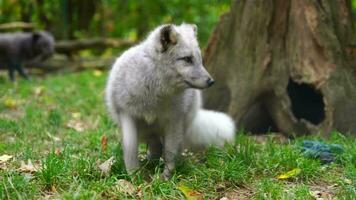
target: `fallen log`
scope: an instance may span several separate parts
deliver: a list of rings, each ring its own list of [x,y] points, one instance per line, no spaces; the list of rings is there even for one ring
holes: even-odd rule
[[[69,55],[82,50],[88,49],[99,48],[97,49],[104,48],[109,48],[107,47],[117,48],[126,47],[134,44],[136,42],[131,40],[125,39],[105,38],[94,38],[92,39],[68,40],[69,41],[58,41],[55,46],[55,49],[57,53],[59,53]]]
[[[81,71],[89,69],[108,69],[112,64],[115,60],[115,57],[105,58],[81,58],[73,60],[69,59],[65,57],[57,57],[50,59],[40,63],[29,63],[25,64],[25,67],[29,69],[34,70],[33,69],[42,71],[47,73],[60,72],[74,72]]]
[[[32,23],[20,22],[12,22],[8,23],[0,24],[0,31],[7,31],[17,29],[30,30],[34,29],[34,25]]]

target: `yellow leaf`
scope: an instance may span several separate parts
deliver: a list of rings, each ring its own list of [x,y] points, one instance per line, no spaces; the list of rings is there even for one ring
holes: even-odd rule
[[[77,119],[79,119],[81,117],[81,113],[77,112],[73,112],[72,114],[71,112],[72,118]]]
[[[133,41],[136,41],[138,39],[137,32],[133,30],[131,31],[129,31],[128,34],[128,38]]]
[[[43,86],[37,86],[39,87],[35,87],[33,91],[36,96],[40,96],[44,93],[45,89],[45,87]]]
[[[352,185],[350,184],[352,184],[352,180],[346,178],[344,179],[345,183]]]
[[[5,107],[12,109],[16,108],[16,101],[13,99],[6,99],[4,102]]]
[[[184,194],[187,199],[188,200],[200,200],[204,199],[203,196],[203,195],[196,191],[186,186],[181,184],[182,185],[178,185],[178,189]]]
[[[94,76],[99,77],[103,74],[102,71],[98,70],[95,70],[93,73]]]
[[[57,191],[55,187],[55,186],[52,185],[51,190],[51,192],[56,193],[57,193]]]
[[[5,154],[1,156],[0,157],[0,163],[4,163],[11,159],[13,156]]]
[[[291,177],[293,177],[297,175],[301,172],[301,169],[297,168],[294,169],[278,176],[277,179],[283,179],[281,180],[287,179]]]

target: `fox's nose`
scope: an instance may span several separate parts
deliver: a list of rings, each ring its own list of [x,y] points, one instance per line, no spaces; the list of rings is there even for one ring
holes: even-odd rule
[[[213,85],[215,81],[211,78],[208,78],[207,80],[207,84],[209,87]]]

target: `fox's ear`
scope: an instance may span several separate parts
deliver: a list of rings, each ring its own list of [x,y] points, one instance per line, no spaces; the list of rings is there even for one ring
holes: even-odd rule
[[[169,24],[162,27],[160,31],[160,42],[162,46],[162,52],[166,52],[169,47],[174,45],[177,44],[177,33],[173,25]]]
[[[40,33],[36,32],[35,32],[33,33],[32,34],[32,39],[33,43],[35,43],[39,40],[41,36]]]
[[[193,30],[195,34],[195,36],[197,36],[198,30],[198,29],[197,25],[193,24],[191,24]]]

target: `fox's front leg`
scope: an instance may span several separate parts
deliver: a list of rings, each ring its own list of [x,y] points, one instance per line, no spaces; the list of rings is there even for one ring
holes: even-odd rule
[[[125,113],[121,113],[120,115],[120,119],[122,131],[123,149],[125,166],[128,173],[132,173],[136,170],[137,170],[139,166],[138,157],[138,141],[137,128],[134,119],[129,115]]]
[[[14,65],[17,71],[19,72],[20,76],[21,76],[27,80],[29,80],[29,76],[28,75],[23,67],[23,64],[21,63],[15,63],[15,65]]]
[[[9,77],[12,82],[16,81],[15,80],[15,68],[12,64],[8,64],[8,67]]]
[[[164,155],[165,167],[163,172],[161,176],[163,179],[168,180],[171,176],[172,171],[174,170],[177,158],[179,157],[181,152],[183,140],[184,132],[184,127],[183,120],[172,120],[169,124],[169,125],[166,129],[166,131],[164,139]]]

